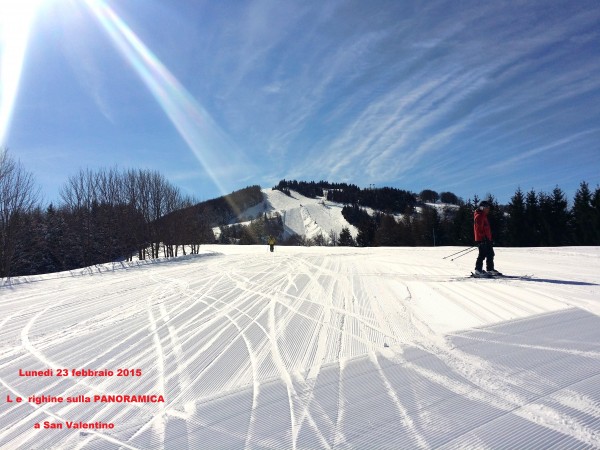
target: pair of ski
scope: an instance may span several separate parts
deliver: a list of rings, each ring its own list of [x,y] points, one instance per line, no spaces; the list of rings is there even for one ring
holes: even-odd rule
[[[470,276],[471,278],[494,279],[528,279],[532,278],[532,275],[505,275],[500,273],[496,274],[491,274],[486,272],[482,274],[476,274],[472,271]]]

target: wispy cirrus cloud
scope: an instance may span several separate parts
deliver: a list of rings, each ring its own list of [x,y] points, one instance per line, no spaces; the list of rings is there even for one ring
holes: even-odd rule
[[[559,0],[550,7],[533,0],[497,2],[434,0],[429,1],[373,2],[350,0],[283,2],[276,0],[255,0],[246,2],[179,2],[151,5],[127,25],[143,39],[145,48],[160,60],[164,72],[174,75],[182,92],[202,108],[222,139],[208,139],[202,134],[203,150],[217,156],[227,153],[227,146],[241,150],[232,157],[215,159],[214,177],[232,177],[231,173],[242,174],[250,182],[271,182],[280,178],[329,179],[363,184],[389,184],[411,189],[457,187],[459,195],[473,192],[480,183],[502,187],[538,177],[534,166],[544,164],[553,176],[561,171],[561,158],[569,158],[570,173],[563,176],[564,180],[589,173],[588,167],[600,166],[596,124],[600,123],[600,52],[596,44],[600,33],[600,7],[596,0]],[[114,60],[107,71],[105,54],[87,52],[99,43],[82,28],[80,41],[65,42],[65,51],[80,82],[118,134],[132,124],[158,136],[170,146],[170,138],[157,114],[148,103],[129,105],[132,78],[121,81]],[[187,183],[198,173],[185,167],[177,171],[175,158],[168,159],[169,171]],[[160,10],[179,15],[176,21],[166,20]],[[175,31],[168,27],[174,23],[186,24]],[[119,3],[119,11],[128,9],[127,3]],[[72,30],[78,24],[64,24]],[[131,108],[127,115],[119,108]]]
[[[471,20],[462,21],[462,28],[449,27],[443,39],[429,39],[423,47],[428,50],[410,60],[410,69],[390,62],[388,70],[407,73],[387,85],[361,87],[341,104],[347,111],[334,110],[334,116],[351,116],[343,126],[330,130],[315,144],[309,154],[312,160],[306,162],[306,173],[325,169],[333,177],[364,178],[389,180],[400,177],[410,170],[425,169],[438,158],[448,161],[447,152],[460,150],[466,159],[479,158],[484,162],[493,152],[495,157],[522,159],[520,154],[512,156],[510,150],[521,151],[512,143],[507,148],[506,141],[528,138],[531,133],[537,134],[539,154],[550,148],[567,148],[572,139],[541,134],[539,129],[549,126],[563,114],[572,112],[564,104],[572,103],[589,93],[597,95],[600,86],[597,77],[591,76],[600,69],[597,60],[577,59],[574,67],[563,67],[561,59],[569,56],[573,49],[568,48],[571,36],[590,27],[599,16],[585,13],[576,14],[553,28],[544,23],[529,28],[524,24],[504,30],[497,35],[477,34],[471,26],[490,12],[473,13]],[[495,145],[505,146],[497,152],[491,151]],[[371,89],[371,97],[363,95],[366,89]],[[509,164],[493,166],[499,171]],[[387,79],[394,79],[395,73],[390,73]],[[577,118],[578,125],[583,125],[581,118]],[[475,32],[477,41],[470,40]],[[581,137],[591,134],[583,131]]]
[[[600,132],[600,128],[594,128],[555,140],[547,144],[529,148],[512,157],[505,159],[490,166],[489,169],[493,170],[504,169],[510,169],[526,160],[555,149],[568,148],[570,144],[581,140],[590,135],[598,135]]]

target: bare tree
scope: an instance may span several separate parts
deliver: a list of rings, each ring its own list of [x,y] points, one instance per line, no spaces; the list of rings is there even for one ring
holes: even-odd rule
[[[98,178],[97,174],[88,169],[84,170],[80,170],[78,174],[71,176],[61,190],[60,195],[68,212],[68,221],[67,225],[73,234],[73,239],[77,242],[71,242],[73,250],[77,252],[77,255],[73,255],[80,265],[84,267],[91,265],[95,262],[94,248],[97,244],[96,227],[97,223],[94,217],[94,208],[98,206]]]
[[[150,249],[152,258],[159,258],[159,250],[161,242],[164,242],[165,231],[163,227],[164,226],[160,219],[169,213],[175,210],[174,206],[176,202],[175,198],[178,194],[177,190],[171,186],[165,178],[158,172],[141,171],[140,176],[144,179],[144,183],[147,187],[144,193],[147,197],[144,203],[148,205],[148,209],[141,212],[146,216],[150,234]]]
[[[174,187],[163,175],[155,171],[139,170],[135,171],[131,170],[124,175],[124,188],[127,201],[143,218],[143,230],[136,231],[140,243],[139,252],[140,259],[146,259],[146,249],[149,249],[151,258],[158,258],[160,247],[162,243],[165,256],[175,256],[177,249],[175,243],[181,244],[179,228],[181,224],[167,218],[171,213],[189,205],[182,196],[178,188]]]
[[[328,235],[329,239],[329,245],[332,246],[337,246],[339,242],[339,236],[337,232],[333,229],[331,229]]]
[[[129,203],[128,202],[125,186],[125,175],[119,172],[116,168],[106,170],[102,170],[97,173],[97,198],[99,203],[110,205],[112,207]]]
[[[18,256],[15,251],[20,237],[24,236],[23,223],[24,216],[33,210],[39,198],[39,188],[35,187],[32,174],[24,170],[21,164],[9,156],[8,150],[0,150],[0,277],[9,277],[11,273],[11,267]]]

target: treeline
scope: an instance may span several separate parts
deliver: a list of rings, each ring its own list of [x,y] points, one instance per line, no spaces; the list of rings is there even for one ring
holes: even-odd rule
[[[341,183],[333,183],[325,181],[313,182],[315,181],[308,182],[292,180],[292,181],[281,180],[274,188],[283,192],[290,196],[292,190],[310,198],[324,197],[327,190],[326,200],[334,202],[353,205],[357,205],[391,213],[402,213],[413,208],[418,204],[417,195],[409,191],[386,187],[362,189],[353,184]],[[458,198],[452,194],[456,200]]]
[[[324,182],[315,183],[314,181],[308,182],[292,180],[293,181],[287,181],[284,179],[279,182],[278,185],[274,186],[272,189],[279,190],[289,196],[291,196],[291,190],[295,191],[306,197],[310,198],[323,197],[324,194],[323,187]]]
[[[262,201],[262,193],[257,185],[215,200],[198,204],[195,200],[184,195],[159,173],[154,171],[105,169],[96,171],[84,170],[69,178],[60,191],[60,203],[42,207],[39,202],[40,192],[29,173],[5,151],[0,151],[0,277],[37,274],[68,270],[119,260],[130,260],[135,256],[140,259],[176,256],[185,252],[197,253],[201,243],[213,243],[215,239],[212,227],[226,222],[237,215],[239,211]]]
[[[563,191],[557,187],[550,193],[530,191],[524,194],[519,188],[513,196],[509,205],[503,209],[508,214],[498,219],[502,231],[500,237],[509,246],[552,246],[575,245],[600,245],[600,186],[592,191],[587,182],[582,182],[574,196],[571,209]]]
[[[46,209],[32,202],[29,208],[5,209],[5,219],[0,224],[0,228],[11,230],[9,238],[3,240],[0,256],[2,263],[0,276],[25,275],[68,270],[113,261],[131,259],[135,254],[139,259],[158,258],[161,251],[166,256],[176,256],[180,250],[186,252],[182,245],[187,243],[192,252],[197,252],[199,244],[214,241],[214,236],[207,222],[197,218],[189,208],[194,200],[184,196],[158,172],[139,170],[119,171],[115,169],[95,171],[83,170],[69,179],[61,190],[60,196],[62,201],[59,205],[50,204]]]
[[[408,211],[412,211],[417,204],[417,199],[414,193],[404,190],[386,187],[382,188],[361,189],[353,185],[349,185],[338,189],[334,188],[327,191],[327,199],[331,201],[362,206],[389,213],[402,213]]]
[[[454,210],[446,209],[442,215],[435,208],[424,207],[421,212],[411,212],[396,216],[378,211],[371,215],[357,205],[343,207],[342,213],[348,222],[358,229],[357,239],[352,239],[348,231],[344,230],[340,234],[340,245],[354,245],[366,247],[373,246],[413,246],[456,245],[468,242],[468,231],[472,239],[472,212],[468,222],[459,220],[462,214]],[[466,210],[468,206],[462,207]]]
[[[573,206],[569,208],[565,193],[557,187],[550,193],[530,191],[526,194],[518,189],[508,205],[500,205],[492,195],[485,199],[493,205],[489,217],[495,243],[501,246],[521,247],[579,245],[600,246],[600,186],[592,193],[587,182],[582,182],[573,199]],[[439,209],[423,205],[419,213],[409,213],[396,216],[380,212],[370,215],[357,204],[345,206],[342,212],[347,221],[358,228],[358,234],[353,244],[361,246],[419,246],[442,245],[473,245],[473,212],[480,200],[476,195],[473,199],[458,206]]]
[[[462,203],[461,199],[452,192],[443,192],[439,193],[430,189],[426,189],[421,191],[419,195],[420,202],[426,202],[435,203],[439,201],[442,203],[449,204],[458,205]]]
[[[228,225],[244,211],[264,201],[260,186],[251,186],[222,197],[200,203],[184,195],[158,172],[143,170],[83,170],[67,180],[60,193],[61,203],[42,207],[39,202],[39,193],[30,174],[5,151],[0,151],[0,277],[55,272],[137,257],[141,259],[176,256],[187,251],[197,253],[201,244],[216,242],[212,228],[220,226],[219,242],[234,244],[263,244],[266,236],[276,236],[279,244],[298,245],[420,246],[441,245],[473,245],[473,211],[479,202],[477,197],[465,202],[449,192],[422,191],[419,195],[395,188],[361,188],[347,183],[281,181],[275,188],[290,194],[291,189],[311,198],[327,196],[328,200],[345,204],[342,212],[347,221],[359,230],[355,240],[347,228],[337,235],[332,229],[328,234],[310,239],[303,236],[285,236],[283,220],[280,215],[260,215],[248,225]],[[600,186],[593,190],[583,181],[574,197],[570,209],[565,193],[557,186],[551,193],[517,190],[508,205],[499,205],[492,195],[485,199],[493,205],[490,220],[496,244],[506,246],[600,245]],[[441,201],[451,205],[441,208],[427,206],[424,202],[435,203]],[[366,208],[376,210],[370,215]]]
[[[223,244],[234,244],[247,245],[266,244],[269,236],[276,237],[281,245],[281,238],[284,234],[284,225],[283,220],[280,214],[268,215],[265,212],[256,219],[251,221],[249,225],[236,224],[228,226],[221,226],[219,236],[217,242]]]

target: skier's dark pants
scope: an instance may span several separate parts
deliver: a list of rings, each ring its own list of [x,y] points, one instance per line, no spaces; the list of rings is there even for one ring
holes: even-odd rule
[[[274,246],[272,243],[270,246],[270,251],[273,252],[274,250]]]
[[[493,259],[495,255],[491,241],[483,241],[478,243],[479,253],[476,262],[475,269],[481,271],[483,267],[483,262],[485,258],[486,261],[486,270],[489,271],[494,270],[494,263]]]

